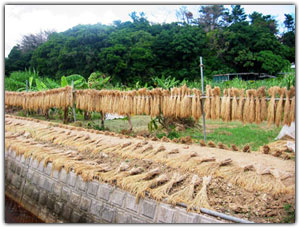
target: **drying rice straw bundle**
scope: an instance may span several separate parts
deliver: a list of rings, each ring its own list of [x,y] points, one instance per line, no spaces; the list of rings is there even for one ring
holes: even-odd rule
[[[185,87],[183,86],[179,88],[178,89],[178,97],[177,95],[175,110],[174,109],[175,113],[175,116],[176,118],[181,116],[181,105],[185,92]]]
[[[290,88],[292,100],[291,103],[290,116],[289,121],[289,125],[293,122],[295,121],[295,87],[293,86]]]
[[[256,124],[260,124],[262,121],[262,105],[261,98],[263,94],[264,88],[265,87],[259,87],[261,88],[257,89],[255,96],[256,94],[256,101],[255,99],[256,107],[256,111],[255,120]]]
[[[187,175],[182,175],[178,173],[174,173],[171,180],[165,184],[157,188],[150,191],[150,195],[156,200],[161,200],[166,197],[168,197],[168,195],[174,185],[186,179]]]
[[[194,88],[193,91],[192,104],[192,108],[191,112],[192,110],[192,115],[195,120],[198,120],[199,118],[197,115],[197,107],[198,109],[197,104],[198,95],[197,93],[197,89]]]
[[[231,112],[232,116],[232,120],[238,120],[238,107],[237,96],[239,96],[239,90],[234,88],[232,90],[233,95],[232,106],[232,114]]]
[[[237,114],[237,119],[241,121],[243,121],[243,113],[244,97],[244,89],[240,89],[242,90],[239,90],[240,97],[239,100]]]
[[[233,90],[229,89],[228,90],[228,96],[226,97],[225,106],[225,121],[230,121],[231,119],[231,97],[232,93],[231,91]]]
[[[210,109],[211,119],[214,120],[216,119],[216,88],[215,88],[211,90],[212,96],[211,101],[211,105]]]
[[[187,118],[191,116],[192,114],[192,98],[190,97],[191,93],[191,90],[188,88],[186,88],[185,94],[182,101],[181,108],[181,117],[183,118]]]
[[[162,102],[161,106],[163,115],[166,117],[167,117],[168,105],[168,104],[170,101],[170,91],[168,90],[163,90],[162,93]]]
[[[160,113],[160,99],[159,99],[161,94],[161,90],[159,88],[155,88],[157,89],[152,90],[152,95],[153,99],[152,100],[150,113],[151,113],[151,117],[158,116]]]
[[[173,87],[175,88],[172,88],[171,92],[171,96],[170,105],[168,109],[169,110],[168,113],[169,118],[170,116],[174,116],[175,118],[176,114],[176,104],[179,94],[179,89],[177,87]]]
[[[206,119],[210,119],[211,117],[211,97],[210,99],[211,95],[211,87],[212,86],[208,85],[206,87],[206,99],[204,105],[205,117]]]
[[[207,186],[210,184],[211,180],[211,176],[204,176],[203,179],[202,187],[200,191],[199,191],[190,205],[188,205],[188,210],[193,209],[197,211],[199,213],[201,208],[211,209],[209,208],[211,208],[209,204],[207,193]]]
[[[140,181],[146,181],[150,182],[148,181],[154,178],[153,177],[161,173],[161,172],[160,168],[155,168],[147,172],[136,175],[126,177],[120,181],[120,185],[122,188],[123,189],[129,191],[134,194],[138,193],[137,192],[137,189],[140,184]]]
[[[271,97],[268,107],[268,117],[267,115],[268,120],[268,124],[269,126],[275,122],[275,116],[276,104],[275,100],[276,94],[279,88],[280,87],[272,87],[270,88],[269,88],[268,92]]]
[[[280,97],[279,101],[278,101],[276,109],[275,122],[275,123],[278,128],[281,122],[283,109],[283,98],[286,91],[286,88],[282,88],[278,90]]]
[[[151,108],[150,104],[151,106],[151,91],[146,91],[145,96],[145,102],[143,112],[144,113],[147,115],[150,115]]]
[[[216,95],[215,100],[215,107],[216,119],[220,119],[221,111],[221,101],[220,99],[221,91],[219,87],[215,87],[215,91]]]
[[[250,108],[250,96],[251,92],[250,90],[246,90],[246,99],[243,109],[243,123],[244,123],[248,122],[249,118]]]
[[[221,117],[224,122],[225,118],[225,112],[226,102],[228,94],[228,90],[226,89],[224,89],[223,92],[223,96],[221,100],[221,108],[220,113],[221,111]]]
[[[255,95],[256,91],[253,89],[251,90],[250,91],[250,107],[249,107],[250,109],[249,112],[250,110],[248,122],[251,123],[255,122]]]
[[[290,125],[289,119],[290,111],[290,107],[291,105],[290,100],[291,90],[286,90],[285,92],[286,98],[284,106],[284,111],[283,124],[288,125]]]
[[[264,86],[260,88],[261,98],[261,120],[264,121],[267,119],[267,115],[268,111],[267,105],[266,94],[265,88]]]
[[[187,205],[191,203],[192,202],[195,189],[196,186],[200,184],[201,179],[196,175],[193,175],[190,185],[187,186],[181,190],[178,191],[171,195],[168,199],[168,203],[169,203],[175,206],[178,202],[183,203],[184,203]]]

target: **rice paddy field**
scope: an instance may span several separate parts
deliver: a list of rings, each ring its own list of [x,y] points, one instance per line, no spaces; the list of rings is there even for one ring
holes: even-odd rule
[[[127,129],[127,119],[105,121],[105,125],[111,130],[100,131],[93,129],[94,124],[98,124],[96,116],[88,121],[80,121],[67,125],[61,124],[59,119],[54,119],[50,121],[13,115],[5,115],[5,147],[25,156],[35,158],[45,165],[51,161],[54,169],[59,170],[63,168],[69,171],[73,170],[86,181],[97,180],[115,185],[136,195],[136,201],[143,197],[148,197],[174,205],[182,203],[186,205],[188,210],[200,213],[200,208],[207,208],[259,223],[276,222],[291,222],[290,212],[295,206],[295,167],[294,154],[282,147],[280,154],[276,148],[262,146],[272,143],[279,132],[279,128],[270,128],[265,124],[254,126],[235,122],[225,123],[211,120],[207,122],[207,138],[213,143],[203,143],[201,129],[192,128],[188,129],[174,130],[181,137],[171,140],[159,130],[151,134],[147,133],[147,123],[150,117],[138,116],[131,117],[135,133],[121,134],[122,130]],[[192,140],[181,140],[190,135]],[[231,147],[231,143],[235,143],[236,148]],[[244,150],[248,144],[248,150]]]

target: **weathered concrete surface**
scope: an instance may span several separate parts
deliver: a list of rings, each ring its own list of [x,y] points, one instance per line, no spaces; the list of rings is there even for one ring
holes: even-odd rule
[[[9,150],[5,154],[5,193],[20,204],[26,209],[42,220],[48,223],[219,223],[220,221],[214,218],[194,213],[187,213],[184,209],[157,202],[150,199],[141,199],[137,204],[135,197],[131,194],[118,188],[97,181],[85,182],[73,172],[67,173],[63,168],[60,172],[55,171],[51,174],[52,164],[48,163],[47,167],[43,167],[43,162],[39,162],[30,158],[26,160],[23,156],[16,156],[16,152]]]

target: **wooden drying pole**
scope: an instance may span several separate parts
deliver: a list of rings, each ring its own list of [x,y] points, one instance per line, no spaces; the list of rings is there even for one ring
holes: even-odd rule
[[[204,92],[204,84],[203,75],[203,71],[202,56],[200,56],[200,65],[201,81],[202,91],[201,102],[201,106],[203,121],[203,131],[204,139],[205,143],[207,141],[206,138],[206,132],[205,117],[205,113],[204,109],[203,104],[205,97],[203,96]]]

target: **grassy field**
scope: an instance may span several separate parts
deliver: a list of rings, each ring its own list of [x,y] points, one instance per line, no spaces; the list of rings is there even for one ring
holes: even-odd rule
[[[236,121],[229,122],[206,120],[206,128],[207,140],[212,141],[216,144],[221,142],[229,147],[232,143],[240,147],[248,144],[251,146],[251,150],[255,151],[259,149],[259,147],[274,141],[275,137],[279,134],[281,127],[277,127],[274,125],[268,127],[266,122],[259,125],[253,124],[246,124]],[[133,127],[133,131],[129,134],[134,135],[144,135],[155,136],[159,138],[166,136],[172,139],[175,137],[178,138],[184,136],[191,136],[196,142],[203,139],[202,121],[198,121],[201,127],[189,128],[182,130],[177,130],[175,129],[169,134],[159,126],[157,130],[150,133],[148,130],[148,124],[151,119],[149,116],[132,116],[131,119]],[[69,124],[71,125],[100,130],[101,122],[99,113],[92,113],[90,120],[84,120],[83,115],[77,115],[77,121]],[[129,128],[129,124],[127,118],[125,118],[110,120],[105,120],[105,129],[111,131],[119,133],[125,132]],[[62,122],[62,116],[58,115],[56,115],[49,121]],[[41,119],[45,119],[44,116],[38,115],[31,115],[30,117]],[[17,115],[25,116],[22,111],[17,113]]]

